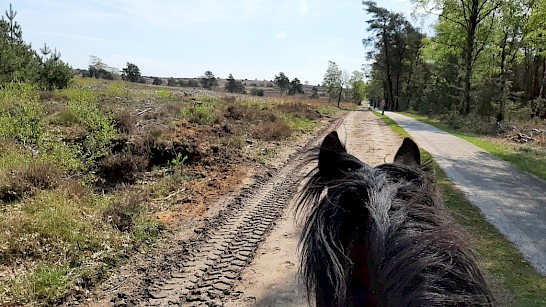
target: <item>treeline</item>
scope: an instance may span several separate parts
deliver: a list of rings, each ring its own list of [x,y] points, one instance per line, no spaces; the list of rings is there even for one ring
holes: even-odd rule
[[[83,77],[114,80],[120,78],[129,82],[146,83],[146,78],[142,76],[139,68],[136,64],[128,62],[126,67],[122,69],[121,74],[116,68],[108,66],[99,58],[95,56],[91,56],[91,63],[87,70],[78,70],[79,74]],[[200,87],[210,90],[215,90],[218,86],[218,78],[210,71],[206,71],[204,75],[192,80],[176,79],[171,77],[167,79],[167,86],[194,87]],[[281,97],[286,91],[288,95],[294,95],[298,94],[305,95],[303,85],[299,79],[295,77],[292,81],[281,71],[279,75],[275,75],[274,81],[267,83],[267,87],[272,87],[278,85]],[[246,83],[235,79],[232,74],[229,74],[224,85],[224,90],[230,93],[234,93],[247,94]],[[250,94],[256,96],[265,96],[264,89],[255,88],[251,88]],[[164,79],[157,77],[151,77],[153,85],[162,85]],[[318,87],[313,87],[310,98],[319,98]],[[253,83],[255,87],[258,85]]]
[[[370,35],[362,41],[369,50],[367,56],[372,62],[369,73],[368,98],[374,104],[384,97],[388,109],[402,111],[411,109],[422,113],[449,114],[495,118],[498,122],[507,119],[521,119],[535,116],[546,117],[546,94],[544,88],[546,81],[546,0],[413,0],[420,10],[439,13],[438,20],[434,26],[435,34],[429,37],[413,26],[402,14],[390,11],[371,1],[363,1],[365,11],[372,16],[367,22]]]
[[[27,44],[23,39],[22,29],[15,19],[17,14],[10,4],[9,9],[5,11],[5,15],[0,20],[0,87],[3,87],[12,82],[23,82],[32,84],[42,89],[49,90],[57,88],[66,88],[73,75],[72,69],[60,59],[61,55],[57,50],[51,50],[46,44],[37,51],[32,48],[31,44]]]

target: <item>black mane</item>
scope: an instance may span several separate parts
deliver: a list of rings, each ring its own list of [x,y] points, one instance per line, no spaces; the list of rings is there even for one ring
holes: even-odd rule
[[[395,158],[395,162],[374,167],[369,166],[347,153],[334,132],[326,137],[319,151],[317,167],[311,171],[298,205],[298,213],[306,218],[300,243],[301,253],[301,273],[306,283],[308,294],[315,294],[317,306],[350,306],[375,305],[379,306],[440,305],[493,305],[494,301],[470,249],[464,244],[461,234],[447,212],[437,192],[434,180],[420,167],[418,148],[410,139],[405,139]]]

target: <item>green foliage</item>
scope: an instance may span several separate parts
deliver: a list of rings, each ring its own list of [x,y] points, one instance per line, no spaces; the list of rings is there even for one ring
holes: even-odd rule
[[[43,121],[44,115],[42,107],[38,101],[38,97],[33,86],[22,83],[11,83],[6,85],[4,89],[0,91],[0,138],[13,139],[25,145],[38,143],[41,139],[45,129]]]
[[[131,82],[140,82],[141,78],[141,74],[140,70],[137,65],[127,62],[127,66],[122,70],[122,76],[123,80]]]
[[[56,57],[49,57],[42,65],[42,70],[40,71],[39,78],[42,87],[48,90],[58,89],[62,89],[67,87],[69,83],[73,76],[72,69],[65,63],[61,61]]]
[[[217,116],[215,107],[213,103],[207,102],[203,102],[199,101],[190,106],[186,106],[181,109],[181,113],[182,117],[186,119],[190,122],[200,124],[209,124],[213,123]]]
[[[201,83],[203,88],[207,89],[211,89],[215,88],[218,84],[218,83],[214,75],[211,71],[206,71],[204,75],[204,76],[201,77]]]
[[[280,89],[281,97],[283,93],[286,89],[287,89],[290,83],[290,81],[288,77],[282,72],[280,72],[278,76],[276,75],[275,74],[274,82]]]
[[[68,109],[81,125],[87,129],[88,133],[87,137],[83,142],[84,155],[93,160],[109,154],[111,140],[116,136],[116,130],[111,116],[101,111],[98,106],[96,93],[90,90],[71,88],[64,91],[64,93],[69,99],[67,106]]]
[[[240,81],[235,80],[232,75],[233,74],[230,74],[227,79],[227,82],[225,86],[225,90],[231,93],[243,93],[245,92],[245,88],[242,82]]]
[[[303,94],[304,94],[303,87],[303,86],[298,78],[295,78],[290,82],[288,91],[288,95]]]
[[[413,73],[418,60],[419,52],[421,48],[423,35],[409,23],[403,15],[378,6],[372,1],[363,2],[366,12],[371,15],[371,19],[367,21],[368,25],[369,36],[363,40],[364,46],[370,49],[367,55],[374,62],[371,66],[371,83],[380,88],[371,90],[368,98],[373,104],[385,98],[386,108],[398,111],[407,109],[415,91],[416,86]]]
[[[115,76],[114,71],[115,71],[117,75],[117,69],[108,66],[107,64],[103,63],[101,59],[95,56],[90,56],[91,60],[91,64],[89,66],[88,71],[88,75],[87,77],[100,79],[113,80],[115,79]]]
[[[262,89],[253,88],[250,90],[250,94],[256,96],[264,96],[264,90]]]
[[[340,87],[342,72],[334,61],[329,61],[327,70],[326,70],[323,81],[322,86],[326,87],[327,91],[330,96],[335,92],[335,89]]]
[[[161,90],[156,91],[156,96],[159,98],[165,99],[169,99],[175,97],[173,93],[169,90],[165,89],[161,89]]]
[[[17,13],[10,4],[9,8],[6,12],[6,16],[0,19],[0,86],[13,82],[23,82],[37,85],[45,89],[63,88],[67,87],[69,82],[73,75],[71,68],[65,63],[60,60],[60,54],[55,50],[52,54],[50,49],[46,45],[41,51],[44,57],[39,57],[37,52],[32,49],[30,44],[26,44],[23,39],[21,27],[15,19]]]
[[[162,85],[163,82],[162,79],[161,79],[158,77],[154,77],[153,82],[154,85]]]

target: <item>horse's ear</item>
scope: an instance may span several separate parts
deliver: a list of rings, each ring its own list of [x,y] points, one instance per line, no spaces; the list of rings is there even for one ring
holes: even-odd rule
[[[319,170],[324,177],[329,179],[337,177],[336,175],[340,172],[340,164],[341,154],[346,153],[346,149],[341,142],[336,131],[332,131],[325,137],[320,147],[319,155],[318,160],[318,166]]]
[[[397,163],[407,165],[421,165],[420,160],[420,155],[419,148],[413,140],[409,138],[405,138],[401,146],[398,150],[396,154],[394,159],[394,163]]]

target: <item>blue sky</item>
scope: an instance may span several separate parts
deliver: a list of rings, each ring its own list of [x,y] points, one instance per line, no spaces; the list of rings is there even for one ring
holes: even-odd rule
[[[13,7],[18,13],[16,19],[22,27],[24,39],[38,49],[45,43],[61,52],[63,60],[75,68],[88,68],[90,55],[98,56],[107,64],[121,69],[129,62],[137,64],[143,75],[167,77],[199,77],[208,69],[216,76],[226,78],[230,72],[236,79],[271,79],[282,70],[290,79],[296,78],[316,85],[321,82],[329,61],[335,61],[340,68],[351,71],[360,69],[365,60],[365,51],[361,42],[366,35],[366,16],[361,1],[325,0],[99,0],[13,0]],[[408,0],[377,0],[379,5],[395,11],[410,12],[412,7]],[[2,0],[2,10],[9,8],[9,2]]]

